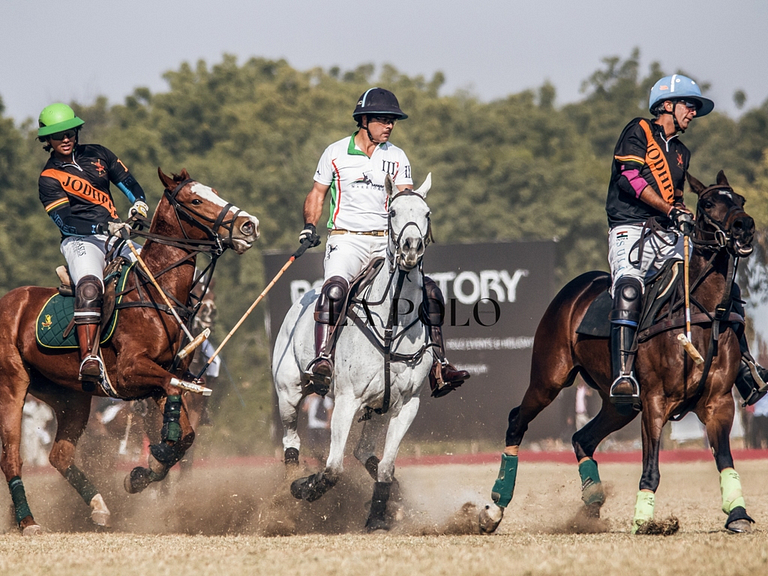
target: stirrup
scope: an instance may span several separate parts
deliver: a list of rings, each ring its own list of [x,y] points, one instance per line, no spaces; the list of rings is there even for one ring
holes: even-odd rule
[[[103,381],[104,373],[104,365],[100,357],[96,355],[88,355],[81,361],[78,372],[78,380],[85,382],[99,383]],[[99,368],[99,373],[98,375],[83,373],[83,369],[85,364],[92,361],[96,362]]]
[[[304,374],[304,379],[308,382],[305,389],[307,393],[315,393],[321,396],[325,396],[329,391],[332,380],[333,368],[333,363],[330,357],[324,355],[320,355],[309,363]],[[315,372],[313,368],[318,363],[323,360],[329,363],[331,370],[331,374],[324,374]]]
[[[633,374],[629,373],[620,375],[615,379],[610,388],[609,395],[610,402],[615,405],[620,412],[624,409],[631,408],[632,410],[641,411],[641,404],[639,392],[639,385]],[[623,384],[631,387],[631,391],[619,391]]]

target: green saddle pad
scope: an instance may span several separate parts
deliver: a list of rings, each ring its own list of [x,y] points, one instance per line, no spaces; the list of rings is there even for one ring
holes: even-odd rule
[[[51,349],[78,348],[78,343],[76,336],[76,330],[72,330],[65,339],[63,334],[73,317],[74,313],[74,297],[61,295],[57,293],[50,298],[46,302],[38,316],[36,324],[36,340],[41,347]],[[113,334],[117,323],[118,311],[116,307],[108,324],[102,332],[101,339],[102,344],[106,343]],[[130,270],[134,264],[123,267],[121,274],[116,286],[116,290],[119,294],[124,288]],[[116,306],[122,299],[122,294],[116,298]]]

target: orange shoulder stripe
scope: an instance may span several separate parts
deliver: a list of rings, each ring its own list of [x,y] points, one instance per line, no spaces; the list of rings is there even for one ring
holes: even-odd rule
[[[109,212],[111,217],[117,219],[119,216],[111,199],[109,194],[96,188],[85,179],[56,169],[48,169],[43,171],[42,176],[54,178],[58,180],[65,192],[83,199],[93,204],[99,205],[105,208]]]

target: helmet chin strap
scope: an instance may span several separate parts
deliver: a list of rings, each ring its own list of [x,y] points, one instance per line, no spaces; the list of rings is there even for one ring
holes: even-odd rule
[[[666,109],[662,108],[661,114],[672,114],[675,129],[675,133],[683,133],[686,131],[680,125],[676,116],[675,111],[677,103],[676,101],[672,101],[673,108],[671,112],[666,111]]]
[[[376,145],[378,145],[382,143],[377,141],[373,138],[373,137],[368,127],[370,123],[370,119],[369,119],[368,115],[365,115],[367,121],[365,127],[364,127],[368,136],[369,140]]]

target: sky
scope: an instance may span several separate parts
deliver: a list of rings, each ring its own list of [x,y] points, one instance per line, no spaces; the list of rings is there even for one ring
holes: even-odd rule
[[[4,115],[20,123],[27,118],[36,118],[43,107],[56,101],[90,104],[101,94],[117,105],[138,86],[160,93],[168,89],[162,73],[202,59],[210,66],[220,62],[224,53],[236,55],[240,64],[252,56],[284,60],[300,71],[315,67],[352,69],[362,64],[391,64],[402,73],[430,78],[438,70],[447,76],[441,95],[467,91],[486,102],[551,82],[557,88],[557,105],[581,99],[581,83],[601,67],[604,57],[628,58],[635,47],[641,50],[641,75],[647,75],[651,62],[658,61],[667,73],[683,70],[699,82],[712,86],[705,94],[716,101],[716,109],[737,118],[740,113],[733,102],[733,93],[742,89],[747,95],[746,110],[768,100],[768,73],[765,56],[768,52],[768,3],[764,0],[702,0],[679,2],[652,0],[626,5],[612,0],[549,1],[491,0],[470,3],[453,0],[390,0],[386,2],[287,0],[265,2],[258,0],[134,0],[130,2],[26,0],[6,0],[0,4],[0,95],[5,105]]]

